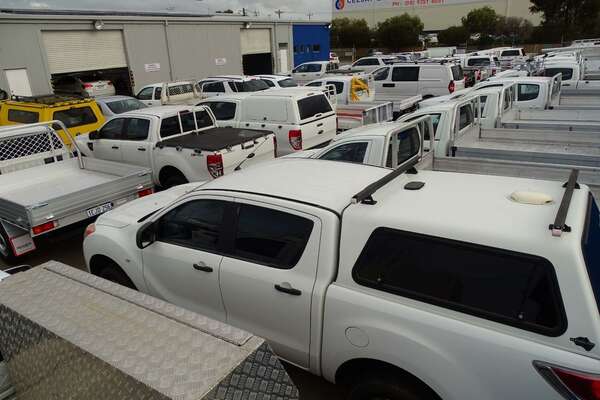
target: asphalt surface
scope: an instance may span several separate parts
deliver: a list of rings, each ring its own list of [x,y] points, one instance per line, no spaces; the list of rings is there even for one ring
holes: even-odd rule
[[[82,225],[75,228],[62,231],[52,236],[36,242],[37,250],[30,254],[25,256],[19,260],[19,264],[26,264],[34,266],[50,260],[55,260],[77,268],[84,269],[85,264],[82,249],[83,234],[85,227]],[[294,366],[284,363],[286,369],[297,386],[300,392],[302,400],[343,400],[342,391],[337,387],[316,376],[310,374]],[[0,259],[0,270],[9,267]]]

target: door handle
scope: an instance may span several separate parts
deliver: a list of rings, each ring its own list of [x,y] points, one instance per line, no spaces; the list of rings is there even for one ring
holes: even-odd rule
[[[146,150],[146,148],[137,148],[138,152],[139,151],[145,152]]]
[[[391,83],[385,83],[381,86],[386,87],[395,87],[395,84]]]
[[[318,125],[317,123],[317,127],[319,127],[323,126],[323,123],[319,123]]]
[[[119,149],[119,147],[117,146],[113,146],[110,148],[115,149]]]
[[[194,264],[193,263],[193,268],[198,271],[209,272],[213,272],[213,268],[208,266],[203,262],[199,262]]]
[[[324,130],[320,130],[316,133],[319,135],[324,133]]]
[[[284,293],[296,296],[300,296],[302,292],[298,289],[293,288],[288,282],[286,282],[279,284],[275,284],[274,286],[276,290]]]

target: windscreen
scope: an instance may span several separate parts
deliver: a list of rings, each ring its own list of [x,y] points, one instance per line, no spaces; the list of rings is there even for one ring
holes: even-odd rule
[[[86,106],[85,107],[73,108],[65,110],[59,111],[54,112],[53,119],[59,120],[65,124],[67,128],[96,123],[97,119],[94,113],[90,107]]]
[[[290,87],[297,87],[298,85],[296,82],[291,79],[285,79],[278,82],[280,87],[285,87],[283,88]]]
[[[582,236],[582,250],[591,284],[599,310],[600,310],[600,213],[597,205],[592,195],[590,193],[588,203],[588,207],[585,230]]]
[[[123,99],[125,100],[120,100],[107,103],[107,106],[113,113],[118,114],[134,110],[136,110],[149,107],[147,105],[136,99]]]
[[[237,82],[233,82],[237,92],[252,92],[264,90],[269,89],[269,86],[263,81],[259,79],[248,80],[250,81]]]
[[[327,113],[332,111],[331,105],[327,99],[324,94],[320,94],[304,98],[298,101],[298,105],[299,109],[300,119],[303,120],[313,117],[318,114],[322,114]]]
[[[506,50],[502,52],[501,56],[504,57],[520,56],[520,51],[518,50]]]
[[[473,58],[468,60],[468,65],[471,66],[490,66],[491,63],[489,58]]]

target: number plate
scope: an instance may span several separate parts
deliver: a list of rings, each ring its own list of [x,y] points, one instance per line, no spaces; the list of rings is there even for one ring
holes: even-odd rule
[[[88,217],[94,217],[104,213],[113,209],[113,203],[109,202],[93,208],[86,210]]]

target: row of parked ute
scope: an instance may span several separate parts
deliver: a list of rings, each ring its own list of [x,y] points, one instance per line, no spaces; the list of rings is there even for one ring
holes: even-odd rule
[[[339,385],[347,386],[349,399],[597,399],[600,376],[599,260],[600,216],[594,197],[600,186],[600,140],[599,97],[591,92],[562,94],[562,74],[549,77],[524,77],[514,73],[419,103],[419,109],[400,116],[398,121],[370,124],[335,135],[337,90],[292,89],[196,99],[194,105],[175,105],[131,111],[114,118],[96,133],[74,137],[71,148],[60,137],[70,129],[61,122],[33,124],[3,129],[0,138],[0,251],[8,259],[33,251],[37,237],[86,219],[101,215],[85,230],[84,253],[88,272],[265,337],[279,357]],[[312,142],[305,135],[305,124],[318,133],[331,119],[334,131]],[[302,116],[299,135],[285,125],[284,115]],[[263,106],[252,109],[242,97],[259,98]],[[160,175],[177,164],[177,175]],[[156,185],[169,189],[152,194]]]

